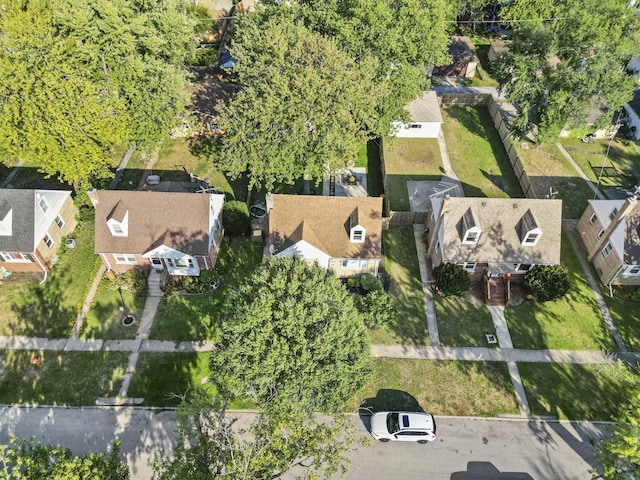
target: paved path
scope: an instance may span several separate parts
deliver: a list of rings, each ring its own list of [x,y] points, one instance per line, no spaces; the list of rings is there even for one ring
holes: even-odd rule
[[[23,164],[24,162],[23,160],[19,160],[19,161],[2,183],[0,183],[0,188],[6,188],[11,185],[10,184],[11,182],[18,172],[20,168]]]
[[[557,143],[556,146],[573,167],[582,179],[586,182],[589,187],[599,199],[603,200],[605,198],[598,189],[588,177],[574,160],[567,150],[559,143]]]
[[[426,318],[429,334],[429,339],[432,346],[440,346],[439,334],[431,284],[433,280],[430,261],[427,257],[426,247],[423,239],[425,233],[425,229],[424,225],[414,224],[414,233],[418,259],[419,263],[425,307]]]

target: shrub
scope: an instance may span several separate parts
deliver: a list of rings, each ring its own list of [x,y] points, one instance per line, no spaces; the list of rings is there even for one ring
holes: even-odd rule
[[[434,276],[436,285],[444,296],[463,296],[468,292],[471,286],[471,281],[467,272],[459,265],[451,263],[447,263],[439,266],[434,269]]]
[[[147,278],[145,272],[142,270],[133,270],[117,275],[113,283],[116,286],[133,292],[137,295],[141,295],[145,292],[147,284]]]
[[[382,326],[387,325],[395,320],[397,312],[395,303],[391,296],[387,294],[381,289],[371,291],[367,296],[356,296],[356,305],[360,313],[363,317],[366,325],[370,328],[378,328]]]
[[[365,273],[360,276],[360,285],[362,289],[366,292],[371,292],[379,290],[382,290],[382,285],[381,281],[371,274]]]
[[[568,276],[568,270],[563,265],[557,265],[553,266],[539,266],[535,267],[525,275],[525,285],[532,296],[539,302],[544,302],[565,296],[570,291],[570,284]]]
[[[361,285],[359,277],[348,277],[346,281],[347,287],[351,290],[355,290],[359,289]]]
[[[249,232],[250,226],[249,211],[247,206],[244,202],[236,200],[225,202],[222,215],[223,219],[223,223],[226,233],[231,236],[238,236],[246,234]]]

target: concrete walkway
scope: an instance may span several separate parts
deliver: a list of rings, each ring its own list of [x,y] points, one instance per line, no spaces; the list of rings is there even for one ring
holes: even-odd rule
[[[563,155],[569,162],[579,175],[587,184],[594,194],[599,199],[604,200],[605,198],[598,189],[593,183],[586,175],[576,162],[574,161],[572,157],[563,146],[559,143],[557,143],[556,146],[560,151]]]
[[[414,233],[422,283],[422,287],[425,304],[425,310],[430,342],[434,346],[439,346],[440,344],[438,328],[432,289],[430,284],[433,283],[433,276],[430,262],[428,258],[425,244],[423,240],[425,232],[425,225],[418,224],[414,224]]]

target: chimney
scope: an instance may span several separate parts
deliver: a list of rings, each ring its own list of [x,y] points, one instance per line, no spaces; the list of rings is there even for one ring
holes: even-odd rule
[[[269,214],[273,207],[273,195],[271,192],[267,192],[265,199],[267,214]]]
[[[87,192],[87,194],[92,203],[95,209],[99,202],[98,197],[98,192],[95,188],[91,187]]]

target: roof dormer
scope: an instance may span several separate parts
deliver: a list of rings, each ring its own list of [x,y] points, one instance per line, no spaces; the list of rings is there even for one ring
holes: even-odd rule
[[[349,237],[351,243],[364,243],[366,234],[366,229],[360,224],[358,219],[359,213],[358,207],[352,213],[349,218]]]
[[[469,207],[462,217],[461,222],[461,238],[463,244],[477,244],[479,240],[481,234],[481,230],[471,209]]]
[[[107,224],[109,228],[112,235],[115,236],[125,237],[128,236],[128,209],[122,205],[118,202],[107,218]]]
[[[0,219],[0,236],[12,236],[12,208],[5,212],[3,218]],[[2,213],[0,211],[0,216]]]
[[[529,208],[523,216],[520,222],[519,234],[521,243],[524,246],[536,246],[542,235],[542,231],[539,227],[537,222],[533,214]]]

